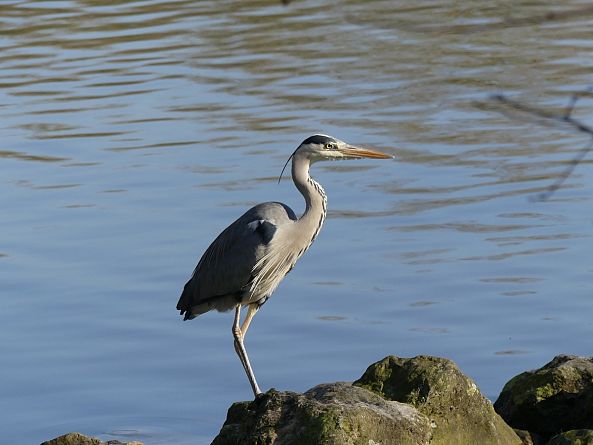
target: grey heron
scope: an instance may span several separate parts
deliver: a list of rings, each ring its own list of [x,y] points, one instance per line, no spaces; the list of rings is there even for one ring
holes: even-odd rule
[[[234,320],[232,327],[235,349],[244,368],[255,396],[261,393],[251,366],[244,344],[245,335],[256,312],[268,299],[284,277],[315,240],[325,219],[327,198],[323,188],[309,174],[310,165],[316,161],[369,158],[392,159],[389,155],[373,150],[351,145],[327,135],[317,134],[304,140],[289,158],[284,168],[292,158],[292,179],[305,201],[305,211],[299,218],[287,205],[277,202],[268,202],[256,205],[229,226],[215,239],[202,256],[185,286],[176,307],[187,321],[214,309],[221,312],[235,309]],[[240,325],[242,306],[247,306],[247,314]]]

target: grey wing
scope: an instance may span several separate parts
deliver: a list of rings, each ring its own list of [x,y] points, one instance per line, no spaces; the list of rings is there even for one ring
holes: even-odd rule
[[[253,278],[252,272],[258,260],[265,254],[267,246],[273,238],[278,226],[296,218],[291,209],[281,203],[264,203],[252,208],[229,226],[214,240],[203,255],[195,269],[192,276],[185,286],[177,306],[187,320],[213,309],[220,311],[230,310],[245,298],[245,292]]]

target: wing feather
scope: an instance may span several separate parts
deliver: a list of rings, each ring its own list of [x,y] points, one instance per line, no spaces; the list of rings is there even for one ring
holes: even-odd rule
[[[295,219],[294,212],[280,203],[264,203],[252,208],[229,226],[212,242],[198,263],[190,279],[185,286],[177,306],[187,320],[212,309],[223,311],[231,309],[245,299],[251,299],[253,275],[256,265],[265,256],[269,246],[273,241],[277,228]]]

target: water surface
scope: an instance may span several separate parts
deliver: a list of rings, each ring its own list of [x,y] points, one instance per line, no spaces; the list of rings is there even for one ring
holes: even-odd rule
[[[562,126],[547,126],[475,105],[497,91],[550,110],[562,110],[572,93],[591,86],[593,15],[585,2],[470,2],[345,2],[297,1],[284,6],[280,2],[136,1],[117,4],[82,1],[3,2],[0,31],[0,185],[0,278],[2,285],[0,394],[1,429],[6,443],[37,443],[68,431],[155,444],[207,444],[219,430],[231,402],[251,398],[251,392],[231,341],[232,314],[210,314],[183,324],[174,309],[180,291],[204,249],[223,228],[256,202],[279,199],[300,213],[304,204],[288,178],[276,184],[282,165],[301,140],[317,131],[393,153],[396,160],[316,164],[313,173],[329,194],[329,217],[316,243],[255,318],[246,341],[261,388],[303,391],[320,382],[357,379],[369,364],[389,354],[407,356],[430,354],[452,358],[492,400],[510,376],[542,365],[560,353],[591,355],[593,183],[589,156],[550,200],[538,203],[528,197],[545,190],[588,140]],[[590,122],[593,102],[585,98],[576,105],[575,117]],[[584,10],[543,21],[542,11]]]

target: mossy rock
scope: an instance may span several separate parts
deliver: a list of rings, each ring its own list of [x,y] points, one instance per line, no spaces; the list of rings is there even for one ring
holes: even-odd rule
[[[211,445],[311,445],[367,445],[371,444],[392,445],[519,445],[523,442],[507,424],[495,413],[491,403],[480,393],[473,381],[461,373],[455,364],[449,360],[432,357],[420,357],[405,359],[390,356],[370,366],[362,377],[355,384],[339,383],[320,385],[302,394],[271,390],[252,401],[232,404],[222,429]]]
[[[580,429],[593,429],[593,359],[566,355],[559,355],[540,369],[519,374],[506,384],[494,406],[497,412],[513,427],[537,433],[547,440],[554,435],[566,431]]]
[[[42,443],[41,445],[101,445],[102,443],[99,439],[91,437],[86,436],[82,434],[75,432],[71,432],[58,437],[48,441]]]
[[[433,425],[433,434],[431,445],[455,445],[521,444],[521,440],[515,433],[495,412],[490,401],[483,396],[473,381],[462,373],[452,360],[427,356],[420,356],[412,358],[402,358],[390,356],[370,366],[361,378],[353,383],[375,392],[388,399],[412,405],[420,412],[430,418]]]
[[[562,433],[553,437],[546,445],[593,445],[593,430],[585,429],[578,430],[573,430]]]
[[[517,429],[513,429],[514,431],[521,440],[522,445],[544,445],[542,439],[541,441],[541,437],[536,434],[531,433],[527,431]]]
[[[303,394],[271,390],[261,395],[252,402],[241,402],[233,404],[228,412],[227,418],[219,434],[211,445],[266,445],[270,444],[299,445],[321,444],[326,445],[368,445],[372,443],[411,445],[421,445],[430,443],[431,428],[429,420],[411,407],[400,403],[387,401],[375,394],[347,383],[335,383],[317,386]]]
[[[41,445],[142,445],[142,443],[137,441],[129,442],[122,442],[115,440],[104,442],[97,438],[87,436],[77,432],[71,432],[58,437],[53,439],[42,443]]]

